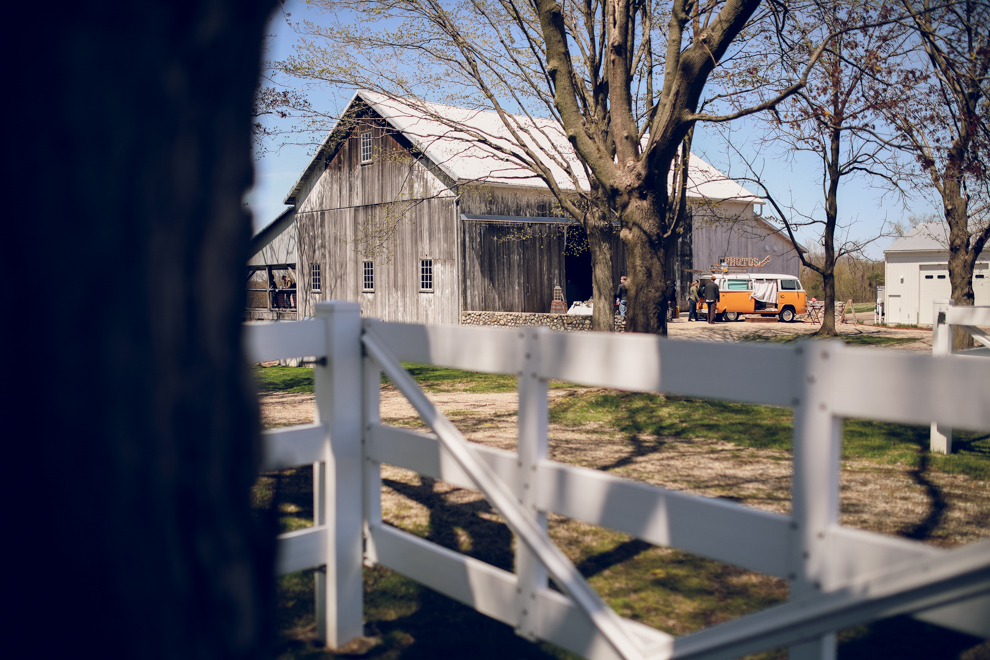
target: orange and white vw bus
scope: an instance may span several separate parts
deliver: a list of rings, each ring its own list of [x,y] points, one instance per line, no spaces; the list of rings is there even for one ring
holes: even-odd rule
[[[715,279],[720,291],[720,299],[716,308],[720,318],[729,321],[736,321],[744,314],[777,315],[782,322],[793,322],[798,314],[804,314],[807,310],[807,298],[799,279],[791,275],[763,273],[714,273]],[[699,305],[699,312],[704,312],[708,308],[703,303]]]

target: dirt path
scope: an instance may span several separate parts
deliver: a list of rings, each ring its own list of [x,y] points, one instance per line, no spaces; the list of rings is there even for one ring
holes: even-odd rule
[[[668,336],[674,339],[686,339],[704,341],[734,342],[754,336],[769,337],[784,335],[811,335],[821,327],[817,324],[803,323],[751,323],[743,321],[718,323],[710,325],[705,322],[689,322],[685,317],[668,324]],[[855,325],[849,323],[836,326],[839,334],[848,336],[881,337],[900,339],[914,339],[913,343],[899,343],[895,345],[879,347],[930,353],[932,349],[931,331],[924,330],[887,328],[864,324]]]

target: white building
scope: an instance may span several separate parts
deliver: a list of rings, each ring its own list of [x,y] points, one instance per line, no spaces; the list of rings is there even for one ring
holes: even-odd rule
[[[951,288],[948,267],[948,225],[944,223],[928,223],[920,225],[896,241],[885,252],[885,300],[886,320],[888,324],[907,324],[932,325],[933,300],[951,298]],[[975,296],[975,306],[990,305],[990,269],[987,252],[982,252],[978,259],[974,271],[973,285]]]

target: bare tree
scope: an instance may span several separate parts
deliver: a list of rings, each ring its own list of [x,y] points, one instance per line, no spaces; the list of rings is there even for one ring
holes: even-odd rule
[[[934,3],[929,0],[900,0],[909,17],[905,23],[914,30],[924,61],[906,60],[884,91],[889,103],[886,118],[899,132],[904,150],[911,154],[930,185],[938,192],[949,229],[949,273],[953,301],[959,305],[974,305],[972,280],[975,262],[990,237],[990,124],[990,3],[985,0],[960,0],[947,3]],[[970,336],[959,330],[953,340],[957,349],[973,346]]]
[[[865,248],[884,233],[865,239],[853,239],[853,223],[840,224],[839,197],[844,178],[865,176],[898,190],[903,176],[891,155],[890,136],[882,133],[883,102],[875,93],[874,81],[890,68],[888,61],[903,54],[907,31],[890,22],[894,17],[890,3],[869,1],[843,3],[817,2],[804,8],[781,33],[779,66],[785,71],[797,71],[827,35],[834,35],[805,87],[763,118],[768,129],[767,141],[787,159],[800,152],[813,154],[821,167],[821,213],[802,211],[783,201],[772,184],[767,184],[750,162],[751,179],[762,188],[778,220],[800,256],[803,267],[818,274],[822,279],[824,310],[819,336],[835,336],[835,268],[844,255],[862,255]],[[797,233],[816,231],[820,258],[814,259],[798,245]]]

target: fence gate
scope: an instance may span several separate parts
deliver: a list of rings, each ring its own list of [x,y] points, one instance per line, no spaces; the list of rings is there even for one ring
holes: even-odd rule
[[[318,304],[316,320],[245,326],[250,361],[309,356],[319,359],[315,379],[318,419],[312,424],[265,432],[263,470],[314,464],[314,527],[279,536],[277,570],[281,574],[317,567],[317,618],[320,637],[333,649],[362,634],[362,564],[381,564],[510,625],[526,639],[547,641],[589,658],[730,658],[787,644],[793,658],[834,658],[836,629],[903,613],[977,636],[990,637],[990,540],[950,550],[841,526],[838,522],[842,419],[850,417],[916,424],[942,423],[975,430],[990,429],[990,361],[849,348],[838,342],[806,342],[785,346],[688,342],[634,334],[554,333],[538,328],[507,329],[386,323],[360,317],[358,304],[337,301]],[[789,407],[794,410],[793,495],[791,515],[773,514],[728,501],[682,493],[547,459],[547,383],[551,378],[579,384]],[[671,547],[791,581],[790,602],[678,638],[619,616],[600,599],[546,534],[546,515],[550,512],[623,532],[655,545]],[[382,523],[380,464],[384,462],[462,487],[480,490],[518,538],[515,572],[508,572]],[[468,443],[447,418],[435,408],[401,366],[401,361],[517,376],[519,393],[518,442],[515,453]],[[379,416],[379,388],[383,371],[412,404],[433,433],[382,425]],[[706,375],[727,369],[753,377],[715,380]],[[550,590],[548,576],[561,590]]]

